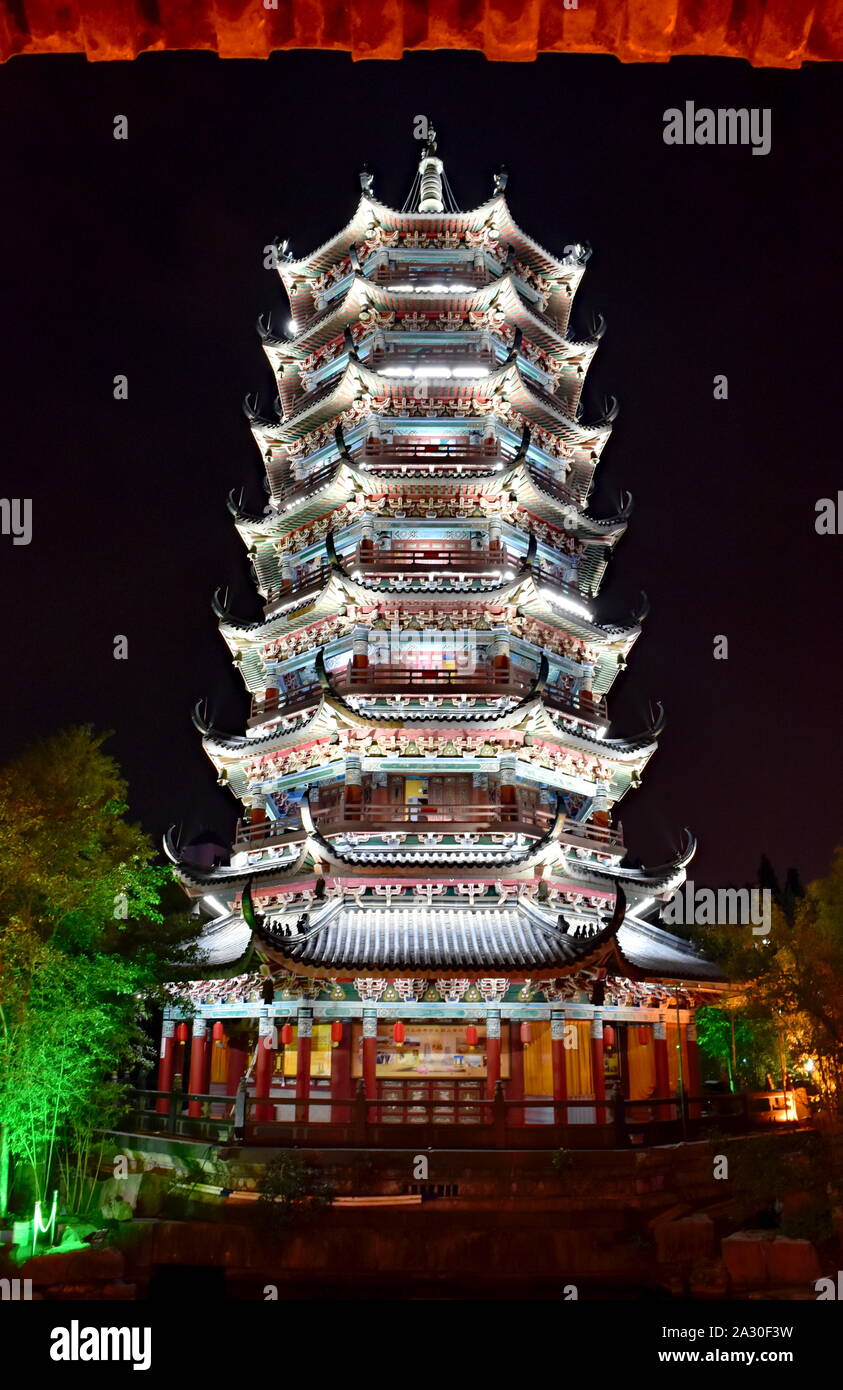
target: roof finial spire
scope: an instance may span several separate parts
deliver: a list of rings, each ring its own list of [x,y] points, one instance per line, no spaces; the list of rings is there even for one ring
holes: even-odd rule
[[[444,209],[442,178],[444,167],[442,161],[436,155],[436,132],[432,125],[429,124],[425,143],[420,160],[418,172],[420,181],[419,213],[441,213]]]

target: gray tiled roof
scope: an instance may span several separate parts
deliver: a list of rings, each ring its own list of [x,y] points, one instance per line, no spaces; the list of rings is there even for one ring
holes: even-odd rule
[[[512,970],[556,967],[566,969],[595,950],[595,938],[568,936],[553,924],[539,922],[517,905],[491,908],[431,907],[420,905],[412,907],[344,907],[330,915],[326,922],[299,937],[276,939],[285,958],[306,967],[323,966],[335,970],[393,969],[397,970],[495,968]]]
[[[569,936],[556,925],[556,916],[516,903],[496,907],[428,906],[422,903],[411,907],[331,905],[307,931],[284,936],[284,927],[293,927],[295,916],[282,920],[263,938],[273,951],[294,967],[337,973],[387,969],[398,972],[424,969],[453,970],[500,969],[512,973],[558,968],[563,973],[594,954],[608,939]],[[623,960],[646,976],[681,980],[721,980],[722,972],[685,942],[655,926],[627,919],[618,931],[617,942]],[[240,915],[233,913],[208,924],[199,942],[208,966],[228,964],[244,952],[250,932]]]

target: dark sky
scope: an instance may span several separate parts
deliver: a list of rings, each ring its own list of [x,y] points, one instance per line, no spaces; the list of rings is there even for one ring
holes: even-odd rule
[[[260,463],[239,404],[257,386],[269,401],[271,380],[253,326],[258,311],[284,309],[276,275],[262,268],[263,246],[280,233],[300,256],[341,227],[357,204],[357,170],[367,161],[383,201],[403,204],[418,154],[411,118],[430,115],[460,207],[484,201],[501,162],[510,168],[509,202],[523,227],[552,250],[586,238],[595,248],[571,321],[583,337],[598,310],[609,324],[585,391],[586,419],[614,392],[622,405],[591,510],[606,515],[621,488],[632,489],[636,508],[603,590],[601,616],[623,620],[643,587],[653,609],[611,706],[617,732],[638,732],[651,697],[665,701],[669,724],[642,786],[621,808],[630,848],[650,864],[668,857],[687,823],[701,840],[692,874],[699,883],[744,883],[762,852],[813,877],[824,871],[839,834],[840,560],[843,538],[815,534],[815,502],[840,488],[840,304],[832,301],[840,253],[839,74],[833,66],[756,72],[742,62],[702,59],[626,68],[611,57],[551,56],[523,65],[488,64],[480,55],[450,53],[355,65],[343,54],[282,54],[265,63],[222,61],[207,54],[151,54],[134,63],[89,65],[78,57],[15,58],[0,71],[3,141],[3,497],[31,497],[35,532],[28,548],[0,536],[3,673],[0,689],[0,758],[59,726],[84,721],[116,731],[112,746],[130,781],[133,812],[156,838],[170,822],[231,829],[236,804],[216,783],[188,714],[204,694],[219,725],[242,729],[247,703],[209,608],[213,588],[228,582],[238,611],[256,613],[242,547],[224,505],[228,489],[245,484],[247,501],[261,505]],[[666,147],[662,112],[688,100],[702,107],[762,106],[772,110],[772,152],[764,158],[740,147]],[[129,401],[112,400],[112,378],[128,374]],[[116,114],[129,117],[129,141],[111,138]],[[128,636],[129,660],[112,659],[114,635]],[[728,401],[713,400],[713,377],[727,374]],[[713,660],[715,635],[728,637],[729,660]]]

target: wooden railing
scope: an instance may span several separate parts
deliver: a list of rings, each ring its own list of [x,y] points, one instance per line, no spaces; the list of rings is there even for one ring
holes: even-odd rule
[[[394,694],[456,694],[523,695],[533,685],[532,677],[526,673],[520,674],[512,668],[502,669],[486,664],[477,664],[466,668],[444,669],[439,667],[413,668],[402,665],[370,665],[366,667],[346,669],[346,679],[342,683],[351,693]]]
[[[373,665],[357,668],[348,666],[330,675],[331,685],[338,693],[388,695],[407,693],[445,696],[470,695],[476,697],[486,695],[498,697],[523,696],[532,687],[532,676],[511,667],[507,673],[484,663],[448,670],[436,667],[414,668],[398,665]],[[317,701],[323,693],[323,686],[315,679],[285,690],[280,688],[277,695],[252,701],[251,722],[267,718],[280,712],[292,713]]]
[[[495,460],[499,451],[497,442],[493,440],[483,443],[472,443],[468,441],[458,441],[431,443],[408,441],[398,437],[389,444],[374,438],[367,438],[362,453],[367,460],[376,458],[415,459],[422,459],[434,462],[439,458],[476,459],[481,458]]]
[[[478,462],[491,465],[498,463],[505,465],[512,463],[512,453],[495,439],[483,443],[457,442],[430,444],[397,440],[389,444],[372,438],[351,450],[351,456],[355,461],[371,466],[434,465],[438,462]],[[335,458],[301,479],[290,473],[285,483],[274,491],[275,500],[284,505],[303,499],[327,483],[338,469],[340,461]],[[577,494],[548,469],[531,462],[527,465],[529,473],[539,487],[565,503],[577,504]]]
[[[578,693],[569,692],[554,686],[546,686],[543,692],[543,699],[553,708],[577,718],[583,722],[598,725],[608,725],[608,709],[604,698],[589,699]]]
[[[374,803],[366,787],[363,802],[354,801],[343,790],[331,795],[313,796],[309,809],[317,828],[325,835],[364,831],[374,834],[422,834],[428,832],[449,834],[523,834],[541,837],[556,822],[556,811],[517,795],[512,802],[484,802]],[[303,830],[301,810],[295,807],[277,820],[240,820],[236,827],[234,849],[265,847]],[[580,848],[618,852],[624,848],[622,829],[566,818],[560,830],[560,841]]]
[[[495,278],[488,269],[468,264],[463,265],[451,263],[421,267],[394,263],[378,266],[372,278],[373,282],[380,285],[401,284],[407,283],[417,285],[460,283],[475,286],[483,286]]]
[[[320,590],[328,582],[331,572],[331,564],[324,563],[286,580],[268,590],[267,597],[268,603],[273,603],[302,594],[310,590]]]
[[[410,667],[399,664],[371,665],[357,668],[348,666],[330,675],[331,686],[340,694],[387,695],[415,694],[448,697],[462,694],[472,697],[524,697],[533,686],[533,675],[512,665],[507,672],[484,663],[449,670],[433,667]],[[318,680],[312,679],[261,700],[255,698],[252,703],[250,724],[281,712],[290,715],[318,701],[324,692]],[[541,697],[551,708],[589,725],[606,725],[608,721],[607,705],[604,698],[588,699],[582,695],[546,685]]]
[[[538,829],[541,834],[555,818],[555,813],[543,808],[515,801],[511,804],[500,803],[432,802],[425,805],[411,803],[380,805],[369,802],[359,805],[351,804],[346,796],[338,804],[330,805],[317,802],[313,807],[314,818],[323,828],[330,829],[334,817],[341,824],[359,824],[374,828],[415,826],[428,827],[447,825],[457,832],[506,832],[515,825]]]
[[[364,573],[407,574],[437,570],[452,570],[455,574],[481,573],[510,566],[513,572],[517,569],[519,561],[509,559],[503,545],[474,549],[443,546],[439,548],[406,548],[399,546],[372,548],[361,545],[352,558],[345,560],[348,565]]]
[[[278,502],[285,505],[308,496],[328,482],[339,467],[339,460],[334,459],[316,469],[303,479],[299,479],[291,473],[283,486],[276,490],[275,497]]]
[[[320,699],[324,689],[318,681],[312,680],[287,690],[280,690],[277,695],[267,697],[262,700],[254,698],[251,707],[250,726],[277,713],[291,714],[309,707]]]
[[[531,461],[527,465],[528,474],[538,487],[566,504],[577,505],[578,501],[576,493],[546,468],[540,467]]]
[[[392,344],[387,348],[374,348],[369,359],[376,369],[381,369],[385,366],[407,367],[421,364],[433,366],[441,360],[448,366],[453,361],[465,361],[466,365],[483,365],[492,370],[498,365],[497,357],[490,343],[479,346],[472,344],[439,344],[431,340],[430,347],[415,344],[411,349],[403,344]]]
[[[520,831],[542,835],[555,818],[555,813],[545,808],[514,801],[511,805],[492,802],[474,804],[445,802],[425,805],[411,803],[379,804],[366,800],[356,803],[341,792],[335,797],[312,798],[310,808],[314,821],[323,833],[334,834],[344,831],[369,830],[373,833],[405,832],[416,833],[448,826],[446,833],[516,833]],[[293,808],[283,819],[253,822],[240,819],[235,836],[235,848],[252,847],[271,843],[302,828],[301,812]]]
[[[509,556],[502,545],[474,550],[443,546],[439,548],[404,548],[400,546],[374,547],[363,544],[338,556],[346,571],[358,572],[369,578],[407,576],[423,573],[451,571],[458,576],[473,574],[481,576],[488,571],[490,579],[505,570],[514,576],[520,564],[520,558]],[[330,575],[330,564],[322,563],[302,571],[267,590],[267,603],[274,603],[291,596],[324,586]],[[542,576],[554,583],[567,587],[555,571],[542,571]]]
[[[523,563],[522,557],[508,552],[502,544],[474,550],[453,547],[407,548],[400,546],[372,547],[363,543],[352,550],[341,553],[339,557],[344,570],[370,578],[391,578],[450,573],[458,577],[472,575],[500,580],[505,574],[514,578]],[[303,571],[267,590],[267,602],[271,604],[306,591],[323,587],[327,583],[331,570],[330,564],[321,563]],[[537,584],[548,583],[575,602],[584,603],[583,596],[577,585],[566,578],[566,571],[559,566],[545,565],[532,566],[532,575]]]
[[[580,1149],[646,1147],[702,1138],[709,1134],[744,1133],[767,1121],[755,1107],[755,1093],[670,1094],[637,1101],[580,1096],[562,1101],[544,1097],[507,1098],[504,1082],[497,1083],[494,1098],[472,1097],[444,1104],[433,1099],[413,1101],[366,1097],[360,1081],[354,1093],[342,1096],[275,1094],[269,1097],[229,1096],[171,1091],[129,1090],[126,1114],[119,1132],[206,1139],[211,1142],[289,1148],[387,1147],[393,1149]],[[289,1107],[294,1118],[278,1120],[258,1117],[268,1108]],[[440,1113],[449,1109],[467,1116],[462,1123]],[[807,1121],[786,1121],[787,1129],[804,1127]],[[592,1122],[580,1120],[584,1108],[594,1113]],[[189,1102],[201,1115],[187,1116]],[[543,1115],[540,1121],[527,1119],[530,1113]],[[415,1118],[406,1118],[410,1106]]]

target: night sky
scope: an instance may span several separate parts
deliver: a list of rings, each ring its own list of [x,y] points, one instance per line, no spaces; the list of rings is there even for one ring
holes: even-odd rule
[[[216,724],[242,731],[248,702],[209,607],[214,587],[229,584],[236,613],[259,615],[243,548],[224,505],[229,488],[245,485],[247,505],[262,506],[261,464],[239,404],[257,387],[267,408],[274,392],[253,322],[266,309],[288,317],[277,276],[263,267],[263,248],[278,233],[301,256],[339,230],[357,205],[359,168],[367,161],[382,201],[402,205],[418,158],[411,118],[429,114],[460,207],[485,201],[500,163],[509,167],[509,202],[520,225],[551,250],[585,239],[595,248],[571,319],[574,334],[589,336],[593,313],[604,312],[609,326],[585,386],[586,421],[615,393],[622,406],[590,510],[606,516],[627,487],[636,506],[601,595],[599,616],[624,622],[643,588],[653,609],[610,704],[616,734],[640,731],[651,699],[664,700],[669,723],[642,785],[619,808],[631,850],[651,865],[670,857],[686,824],[701,841],[691,873],[698,883],[741,884],[753,875],[763,849],[781,870],[795,863],[807,879],[823,872],[840,837],[838,735],[841,701],[839,537],[815,534],[815,502],[840,488],[840,303],[832,303],[839,252],[839,77],[833,67],[755,72],[742,62],[704,59],[626,68],[611,57],[553,56],[525,65],[490,64],[479,55],[450,53],[355,65],[344,54],[276,54],[268,63],[223,61],[206,54],[152,54],[131,63],[88,65],[81,57],[16,58],[0,70],[3,165],[3,497],[32,498],[34,531],[29,547],[0,536],[3,677],[0,692],[0,759],[37,737],[75,721],[106,728],[130,783],[133,813],[157,839],[169,823],[231,831],[238,806],[217,784],[189,718],[193,702],[206,695]],[[690,100],[703,107],[770,107],[773,151],[764,158],[745,148],[665,146],[662,112]],[[112,399],[115,374],[128,375],[129,400]],[[117,114],[129,117],[129,141],[112,139]],[[728,401],[713,399],[713,376],[728,376]],[[115,635],[128,637],[129,660],[113,660]],[[716,635],[728,637],[729,660],[712,658]]]

